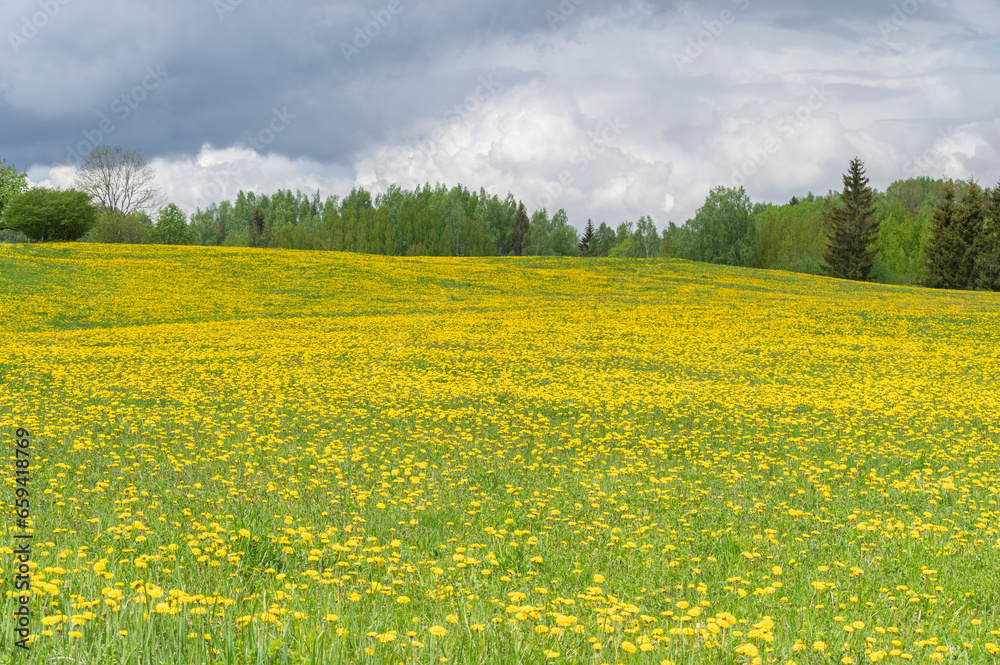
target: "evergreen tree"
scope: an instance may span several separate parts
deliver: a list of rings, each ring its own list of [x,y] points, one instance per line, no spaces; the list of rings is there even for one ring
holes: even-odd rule
[[[927,272],[924,281],[925,285],[934,288],[952,288],[954,275],[958,272],[953,250],[955,244],[953,240],[957,206],[955,200],[956,193],[953,184],[949,182],[943,187],[942,198],[934,212],[931,223],[931,237],[925,251]]]
[[[580,256],[585,257],[590,256],[591,245],[595,235],[594,227],[592,221],[588,218],[588,222],[582,237],[578,246]]]
[[[981,244],[981,240],[987,226],[987,203],[986,196],[981,186],[970,179],[966,192],[957,211],[954,239],[956,243],[957,272],[954,280],[955,288],[966,289],[974,288],[976,280],[975,270],[977,259],[977,250]]]
[[[512,254],[516,256],[521,256],[523,252],[523,241],[529,230],[529,219],[524,206],[523,202],[519,202],[513,230],[511,237],[511,246]]]
[[[252,209],[249,227],[249,246],[261,248],[266,247],[270,244],[270,233],[268,233],[265,222],[265,214],[261,207],[257,206]]]
[[[875,244],[879,235],[879,223],[875,215],[875,197],[865,173],[863,164],[859,158],[855,158],[850,162],[849,171],[843,177],[844,189],[840,197],[840,205],[830,204],[827,214],[827,248],[824,254],[825,272],[832,277],[864,281],[869,278],[877,251]]]
[[[984,226],[977,239],[976,252],[976,288],[985,290],[1000,291],[1000,181],[992,190],[988,190],[986,196],[986,218]]]
[[[943,199],[935,212],[932,223],[931,239],[926,251],[928,269],[925,284],[934,288],[967,289],[976,286],[977,278],[976,270],[977,264],[984,267],[988,259],[978,259],[977,254],[985,249],[984,243],[989,223],[987,216],[987,198],[979,184],[969,180],[965,194],[960,203],[955,203],[956,196],[954,188],[950,183],[946,186]]]

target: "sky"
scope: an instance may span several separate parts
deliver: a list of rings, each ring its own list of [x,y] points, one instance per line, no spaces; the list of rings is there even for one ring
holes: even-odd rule
[[[266,194],[280,188],[343,196],[360,185],[377,194],[393,183],[410,190],[426,182],[513,195],[531,210],[566,210],[571,224],[581,229],[588,219],[616,223],[648,215],[661,227],[691,218],[714,186],[744,186],[752,201],[785,202],[793,196],[842,189],[842,176],[853,156],[861,158],[876,189],[912,176],[975,178],[987,186],[1000,180],[1000,12],[995,0],[843,0],[839,2],[736,0],[701,2],[570,0],[380,0],[348,3],[293,0],[5,0],[0,7],[0,157],[27,171],[33,185],[71,187],[77,166],[99,143],[137,149],[154,165],[161,191],[189,214],[247,189]]]

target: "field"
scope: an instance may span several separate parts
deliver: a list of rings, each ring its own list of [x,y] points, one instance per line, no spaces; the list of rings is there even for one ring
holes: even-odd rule
[[[798,275],[659,260],[501,259],[401,259],[332,253],[140,246],[0,246],[0,430],[9,461],[2,500],[13,503],[15,427],[32,430],[33,644],[17,663],[627,663],[994,663],[1000,661],[1000,296],[869,285]],[[6,582],[0,662],[12,662],[14,596]],[[14,518],[4,519],[3,578],[12,579]]]

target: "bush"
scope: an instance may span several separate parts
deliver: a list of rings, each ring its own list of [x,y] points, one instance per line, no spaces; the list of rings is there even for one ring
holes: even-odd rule
[[[86,242],[141,244],[147,242],[148,233],[152,230],[152,226],[147,216],[143,213],[135,213],[125,216],[115,213],[103,213],[98,216],[97,224],[81,239]]]
[[[4,214],[5,228],[21,232],[30,239],[36,241],[71,241],[78,240],[94,226],[97,218],[97,212],[88,194],[74,190],[61,191],[43,188],[35,188],[17,196],[7,206]]]

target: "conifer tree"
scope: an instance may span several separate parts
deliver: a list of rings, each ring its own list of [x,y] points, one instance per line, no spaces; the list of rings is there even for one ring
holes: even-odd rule
[[[1000,292],[1000,181],[994,188],[986,191],[986,217],[983,229],[977,238],[975,271],[976,275],[975,288]]]
[[[954,185],[949,182],[944,185],[942,192],[942,198],[935,209],[931,222],[931,237],[925,251],[927,272],[924,281],[925,285],[934,288],[951,288],[952,278],[957,271],[952,251],[955,220],[957,215],[956,196]]]
[[[966,289],[974,288],[976,279],[975,268],[980,237],[984,235],[987,221],[986,214],[986,199],[983,188],[970,179],[966,193],[958,209],[955,228],[957,244],[955,249],[958,260],[958,269],[955,279],[955,288]]]
[[[585,257],[590,256],[591,247],[595,232],[592,220],[588,219],[587,225],[578,246],[580,256]]]
[[[931,238],[926,251],[928,269],[925,284],[934,288],[967,289],[975,286],[977,255],[982,246],[981,236],[987,227],[986,198],[982,189],[978,184],[970,180],[961,203],[955,203],[955,192],[952,184],[946,185],[943,199],[936,210],[932,221]]]
[[[514,227],[511,238],[512,252],[515,256],[521,256],[523,253],[523,241],[528,232],[530,223],[523,202],[520,202],[516,214]]]
[[[865,175],[864,165],[858,157],[850,162],[849,171],[843,177],[844,187],[839,205],[832,205],[827,212],[827,248],[824,254],[825,271],[829,276],[863,281],[869,278],[877,250],[875,246],[879,230],[879,223],[875,216],[875,204],[874,193],[868,185],[869,180]]]

